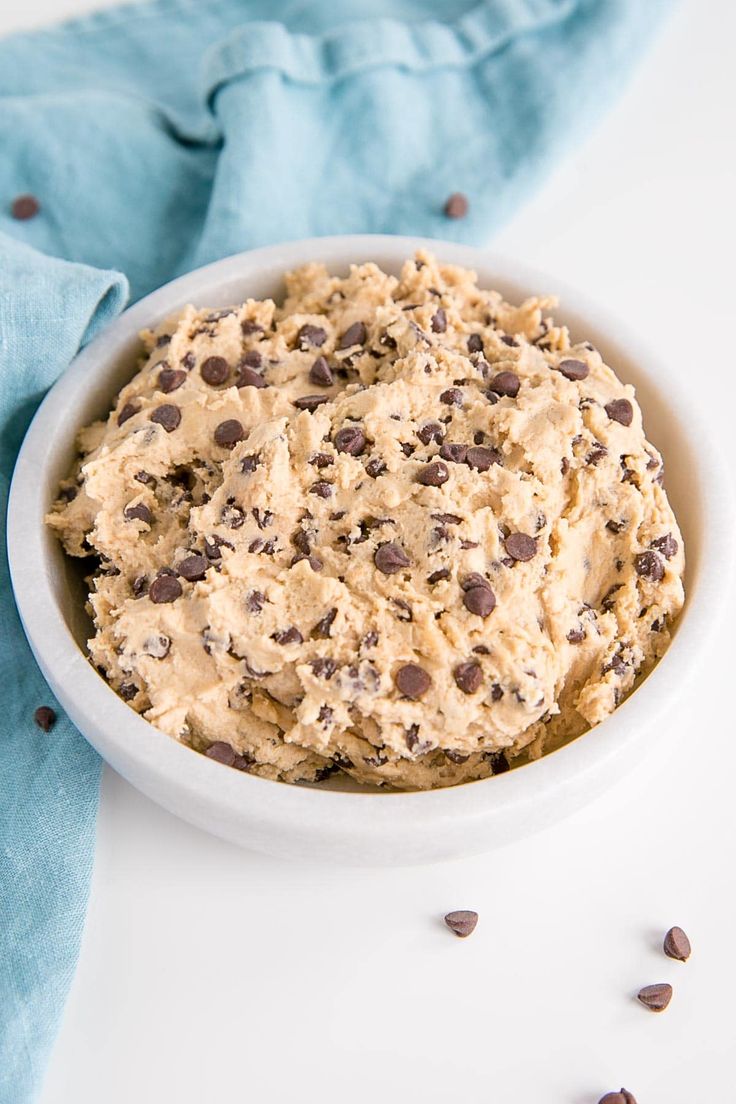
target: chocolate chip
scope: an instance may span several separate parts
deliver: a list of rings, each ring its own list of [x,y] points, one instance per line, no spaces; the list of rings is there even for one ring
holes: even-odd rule
[[[461,938],[467,938],[475,930],[478,920],[478,913],[470,910],[458,910],[448,913],[444,918],[445,923],[452,932],[457,936]]]
[[[465,754],[455,749],[445,749],[444,754],[448,760],[456,764],[462,764],[467,762],[470,757],[469,754]]]
[[[688,937],[681,927],[674,926],[666,934],[664,939],[663,948],[666,955],[671,958],[684,962],[691,956],[691,945]]]
[[[241,331],[245,337],[258,333],[263,333],[263,326],[253,320],[246,319],[241,322]]]
[[[467,446],[456,443],[446,443],[441,446],[439,454],[442,459],[455,463],[461,463],[465,462],[467,456],[468,450]]]
[[[469,353],[483,353],[484,349],[483,342],[481,335],[477,333],[471,333],[467,339],[467,348]]]
[[[501,460],[501,453],[497,450],[493,448],[482,446],[472,446],[467,451],[465,461],[470,468],[483,472],[489,470],[493,464],[500,464]]]
[[[309,373],[309,382],[315,385],[323,387],[330,387],[334,383],[332,372],[328,363],[324,356],[320,356],[314,362]]]
[[[558,364],[557,369],[565,378],[571,381],[579,381],[585,379],[589,374],[589,367],[586,362],[576,359],[565,359]]]
[[[181,364],[184,369],[191,372],[196,362],[196,359],[194,354],[190,349],[181,359]]]
[[[154,409],[149,417],[151,421],[162,426],[167,433],[171,433],[177,429],[181,421],[181,411],[179,407],[173,404],[162,404]]]
[[[501,334],[500,337],[501,342],[510,347],[518,347],[519,343],[513,336],[505,334]]]
[[[577,644],[581,643],[585,640],[586,634],[583,629],[571,629],[566,636],[567,641],[572,644]]]
[[[329,401],[327,396],[311,394],[299,397],[292,402],[298,409],[312,411],[316,409],[321,405]]]
[[[454,219],[464,218],[467,214],[469,206],[467,197],[462,193],[457,192],[450,195],[446,201],[444,207],[444,213],[446,217]]]
[[[133,683],[126,683],[121,684],[118,692],[123,701],[129,702],[134,699],[138,692],[138,687]]]
[[[445,310],[440,306],[432,317],[431,322],[432,331],[436,333],[444,333],[447,329],[447,319]]]
[[[167,367],[161,370],[158,377],[158,388],[165,393],[170,393],[179,388],[185,381],[188,375],[185,371],[177,369],[172,369]]]
[[[386,575],[393,575],[410,566],[410,561],[401,546],[394,542],[386,542],[379,545],[374,555],[374,562],[377,569]]]
[[[125,518],[131,520],[135,519],[140,520],[149,525],[153,523],[153,516],[149,507],[142,503],[127,507],[124,512]]]
[[[303,637],[299,630],[294,626],[290,626],[289,628],[273,634],[273,639],[280,645],[285,646],[294,643],[298,644],[303,642]]]
[[[362,454],[366,446],[366,440],[365,435],[361,428],[353,425],[354,426],[346,426],[337,431],[333,438],[334,445],[338,452],[347,453],[351,455],[358,456]]]
[[[622,1088],[619,1092],[614,1092],[606,1093],[597,1104],[637,1104],[633,1094],[627,1090]]]
[[[429,674],[420,665],[409,663],[400,667],[395,676],[395,683],[402,695],[412,700],[418,700],[429,690],[432,680]]]
[[[205,756],[217,762],[227,766],[233,766],[236,758],[236,754],[233,748],[227,743],[223,741],[216,741],[209,746],[205,752]]]
[[[142,575],[135,578],[132,583],[131,586],[133,594],[136,599],[143,597],[148,591],[148,579],[146,575]]]
[[[491,690],[491,695],[492,701],[496,702],[502,699],[504,694],[503,688],[497,683],[494,683]]]
[[[207,560],[203,555],[195,554],[187,557],[180,562],[178,566],[178,571],[181,577],[188,581],[192,582],[200,580],[205,576],[208,565]]]
[[[245,605],[248,612],[255,613],[259,613],[262,611],[266,598],[264,593],[256,589],[249,592],[246,598]]]
[[[375,479],[386,471],[386,465],[378,458],[373,458],[366,465],[366,472],[371,478]]]
[[[34,720],[37,726],[45,732],[49,732],[56,722],[57,716],[54,710],[47,706],[39,706],[34,713]]]
[[[473,694],[480,688],[482,681],[482,669],[479,663],[471,660],[463,663],[454,668],[453,675],[456,683],[459,689],[466,694]]]
[[[367,339],[367,332],[365,324],[361,321],[353,323],[343,334],[337,346],[339,350],[347,349],[359,345],[364,345]]]
[[[332,607],[328,612],[314,627],[311,632],[312,639],[326,639],[330,637],[330,631],[333,623],[337,615],[337,609]]]
[[[11,204],[11,214],[14,219],[24,221],[35,217],[40,211],[40,204],[36,197],[30,194],[23,194],[16,197]]]
[[[171,603],[180,597],[183,591],[181,584],[175,576],[168,574],[160,575],[151,583],[148,594],[151,601],[156,604],[164,604]]]
[[[448,513],[433,513],[432,518],[441,522],[444,524],[451,525],[460,524],[463,520],[459,515]]]
[[[211,386],[218,386],[223,384],[227,380],[230,371],[228,363],[222,356],[211,356],[204,360],[200,368],[200,374],[205,383]]]
[[[437,443],[441,443],[444,437],[444,430],[441,424],[435,421],[431,421],[423,424],[416,432],[416,435],[422,444],[428,445],[433,441]]]
[[[449,471],[446,464],[441,461],[437,461],[426,465],[421,469],[416,476],[416,482],[425,486],[439,487],[449,480]]]
[[[225,526],[231,529],[239,529],[244,525],[245,519],[244,511],[239,506],[229,503],[221,509],[220,520]]]
[[[433,585],[440,581],[441,581],[450,577],[450,570],[446,568],[442,568],[430,574],[427,578],[428,584]]]
[[[327,337],[326,331],[321,327],[310,324],[304,324],[299,330],[296,336],[296,345],[299,350],[304,351],[311,347],[321,347],[324,343]]]
[[[168,656],[171,646],[171,641],[169,637],[163,634],[157,634],[146,639],[143,645],[143,653],[149,657],[161,660]]]
[[[236,381],[236,386],[240,389],[250,387],[261,389],[268,386],[266,381],[261,374],[252,367],[245,364],[241,364]]]
[[[214,439],[216,444],[222,448],[231,449],[240,441],[244,438],[245,434],[244,429],[240,421],[236,419],[227,419],[216,426],[214,433]]]
[[[677,553],[679,545],[677,541],[673,536],[669,533],[652,541],[650,547],[657,550],[663,556],[668,560],[672,558]]]
[[[509,371],[502,371],[492,378],[489,384],[490,391],[501,396],[516,397],[520,388],[520,381],[516,373]]]
[[[440,401],[441,402],[446,405],[451,405],[462,406],[464,398],[462,391],[456,388],[451,388],[442,392],[439,397]]]
[[[326,481],[316,481],[309,489],[309,493],[324,499],[331,497],[334,489],[332,484]]]
[[[631,425],[633,418],[633,408],[631,403],[626,399],[616,399],[605,405],[605,409],[610,419],[619,423],[626,427]]]
[[[536,538],[520,532],[515,532],[506,537],[504,544],[507,554],[517,561],[527,561],[531,559],[536,555],[537,549],[537,543]]]
[[[259,369],[262,367],[263,359],[261,353],[257,350],[249,350],[242,356],[241,365],[252,368]]]
[[[661,581],[664,577],[665,571],[664,565],[659,555],[653,551],[646,551],[635,556],[634,563],[636,572],[640,577],[649,579],[655,582]]]
[[[243,458],[240,467],[241,472],[245,474],[249,474],[255,471],[259,464],[259,460],[258,456],[254,454],[250,454]]]
[[[471,613],[484,618],[488,617],[496,605],[496,599],[494,594],[490,587],[486,585],[474,586],[465,590],[463,597],[463,602],[467,610]]]
[[[117,422],[118,426],[122,426],[125,422],[140,411],[140,405],[134,402],[126,402],[122,409],[118,415]]]
[[[673,993],[672,986],[668,983],[658,983],[643,987],[637,995],[638,1000],[646,1007],[652,1011],[659,1012],[667,1008],[671,1000]]]

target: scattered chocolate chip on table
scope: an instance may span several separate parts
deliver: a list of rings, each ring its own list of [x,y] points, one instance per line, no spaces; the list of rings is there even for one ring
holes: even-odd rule
[[[478,913],[471,910],[456,910],[445,915],[444,920],[448,928],[457,936],[461,938],[465,938],[472,934],[476,927],[478,922]]]

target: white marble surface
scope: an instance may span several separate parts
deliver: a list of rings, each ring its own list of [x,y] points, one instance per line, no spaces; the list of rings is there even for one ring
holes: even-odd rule
[[[736,835],[736,727],[730,717],[733,646],[725,623],[702,675],[673,718],[667,759],[645,764],[595,805],[542,835],[490,856],[442,866],[380,872],[298,867],[238,851],[175,821],[107,772],[104,782],[94,885],[81,960],[41,1104],[292,1102],[498,1101],[504,1104],[595,1104],[604,1091],[626,1085],[642,1104],[697,1104],[734,1098],[733,1014]],[[599,129],[493,243],[498,250],[551,272],[610,304],[669,358],[673,375],[691,387],[693,404],[706,409],[730,463],[734,397],[734,290],[736,159],[733,138],[735,8],[726,0],[684,0],[632,85]],[[0,7],[0,32],[94,6],[87,0],[25,0],[23,6]],[[675,999],[660,1017],[646,1012],[631,999],[640,984],[672,980]],[[663,958],[657,943],[671,923],[689,931],[695,952],[686,966]],[[456,941],[438,922],[444,911],[466,907],[478,909],[481,921],[470,941]]]

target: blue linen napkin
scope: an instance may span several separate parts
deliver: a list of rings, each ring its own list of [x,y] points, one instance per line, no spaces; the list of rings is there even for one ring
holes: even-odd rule
[[[128,292],[135,299],[184,271],[227,254],[274,241],[330,233],[386,231],[484,242],[615,94],[670,0],[342,0],[157,0],[99,13],[61,26],[0,41],[0,492],[4,501],[18,445],[38,401],[77,350],[123,308]],[[77,959],[91,871],[100,766],[97,757],[62,715],[48,734],[33,724],[35,707],[55,704],[32,659],[15,613],[3,555],[0,564],[0,611],[3,708],[0,723],[0,1104],[25,1104],[37,1091]],[[25,222],[10,217],[12,199],[25,192],[37,196],[41,212]],[[443,214],[444,200],[457,190],[470,198],[468,218],[450,221]]]

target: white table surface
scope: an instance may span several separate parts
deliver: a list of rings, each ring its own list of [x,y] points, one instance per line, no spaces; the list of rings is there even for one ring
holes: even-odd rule
[[[642,1104],[699,1104],[736,1100],[734,1015],[736,896],[736,732],[729,718],[733,680],[729,625],[723,624],[699,679],[669,719],[669,753],[664,761],[647,761],[601,801],[540,836],[488,856],[441,866],[381,872],[298,866],[239,851],[177,821],[105,771],[93,889],[82,955],[41,1104],[344,1103],[464,1101],[470,1104],[596,1104],[602,1092],[627,1086]],[[670,359],[673,375],[690,383],[694,404],[708,404],[713,428],[732,463],[735,363],[736,161],[734,143],[736,7],[727,0],[685,0],[626,93],[595,134],[495,240],[493,247],[561,277],[611,305]],[[28,0],[0,7],[0,33],[100,5],[92,0]],[[641,985],[665,979],[676,985],[671,1007],[660,1017],[645,1011],[632,998]],[[689,931],[695,952],[686,966],[664,958],[658,945],[671,923]],[[442,927],[441,915],[452,908],[475,908],[481,916],[475,936],[461,943]]]

